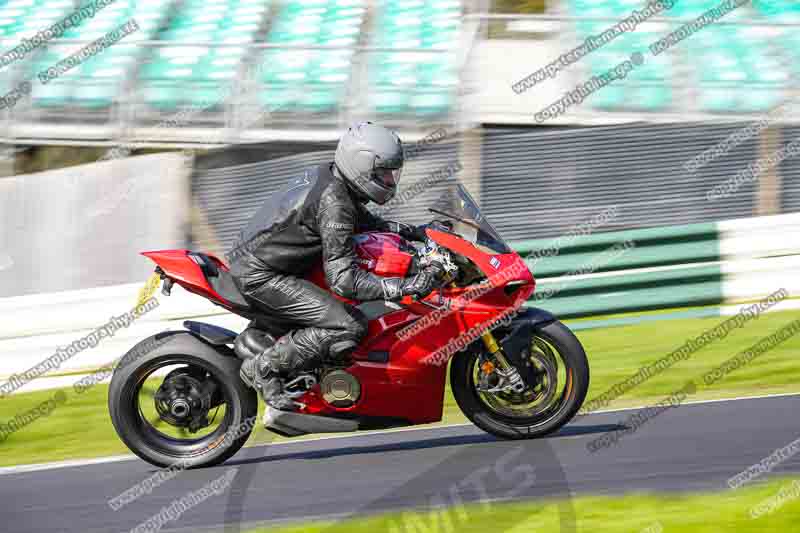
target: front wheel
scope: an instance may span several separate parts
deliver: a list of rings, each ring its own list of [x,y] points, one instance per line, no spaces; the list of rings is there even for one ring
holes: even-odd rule
[[[507,439],[523,439],[539,437],[556,431],[572,419],[578,412],[587,394],[589,383],[589,365],[583,348],[573,333],[560,321],[553,321],[544,326],[534,329],[526,355],[537,370],[538,381],[534,387],[528,387],[522,392],[512,392],[497,385],[496,372],[490,357],[482,350],[461,353],[452,361],[450,374],[452,390],[457,403],[469,420],[486,432]]]
[[[256,422],[258,402],[255,392],[244,385],[239,376],[240,360],[221,351],[227,347],[214,347],[185,331],[158,334],[138,344],[122,360],[115,370],[109,388],[108,404],[112,423],[119,436],[129,449],[147,462],[159,466],[180,465],[185,468],[216,465],[228,459],[244,445]]]

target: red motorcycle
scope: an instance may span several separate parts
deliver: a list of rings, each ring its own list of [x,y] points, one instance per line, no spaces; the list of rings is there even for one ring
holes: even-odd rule
[[[506,439],[534,438],[552,433],[571,420],[584,402],[589,383],[589,367],[583,347],[570,330],[546,311],[524,305],[534,290],[535,280],[524,262],[498,235],[460,184],[432,212],[439,216],[427,228],[428,242],[414,246],[393,233],[365,233],[355,237],[361,267],[382,276],[407,276],[435,260],[446,267],[445,283],[424,299],[405,298],[399,302],[351,302],[369,317],[369,330],[347,367],[325,365],[288,382],[285,389],[301,407],[297,412],[279,411],[267,406],[263,421],[266,428],[283,436],[379,429],[434,423],[442,419],[448,363],[453,396],[463,413],[482,430]],[[182,249],[142,253],[156,263],[165,295],[176,284],[252,321],[242,333],[196,321],[184,321],[185,330],[162,332],[135,345],[116,368],[109,388],[109,408],[113,424],[122,441],[143,460],[162,467],[182,460],[193,466],[217,465],[236,453],[245,443],[255,423],[259,403],[257,394],[241,382],[238,371],[242,360],[257,355],[287,331],[252,309],[234,284],[225,262],[214,256]],[[307,278],[327,290],[322,269],[319,264]]]

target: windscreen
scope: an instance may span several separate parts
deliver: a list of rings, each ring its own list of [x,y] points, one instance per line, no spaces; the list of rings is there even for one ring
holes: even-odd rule
[[[486,248],[488,253],[503,254],[512,252],[512,251],[481,212],[477,204],[461,184],[456,184],[455,188],[447,191],[434,205],[430,210],[434,213],[435,218],[441,218],[449,221],[454,225],[453,231],[465,239],[480,247]]]

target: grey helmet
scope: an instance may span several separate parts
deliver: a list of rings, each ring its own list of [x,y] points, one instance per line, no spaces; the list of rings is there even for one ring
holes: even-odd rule
[[[340,140],[335,153],[334,163],[339,172],[359,196],[383,205],[395,196],[400,178],[404,161],[404,154],[401,140],[395,132],[371,122],[361,122],[350,127]]]

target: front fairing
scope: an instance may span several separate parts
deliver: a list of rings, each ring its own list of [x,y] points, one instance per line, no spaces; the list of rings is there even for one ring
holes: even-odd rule
[[[533,278],[525,263],[500,236],[462,185],[458,184],[455,188],[444,195],[430,210],[436,218],[453,224],[452,230],[448,230],[440,225],[427,230],[427,235],[438,244],[469,259],[496,286],[501,286],[511,282],[520,282],[533,285]]]
[[[524,260],[515,252],[500,254],[489,254],[480,246],[451,232],[428,229],[427,233],[428,237],[440,245],[469,259],[485,276],[488,281],[496,288],[510,284],[534,284],[534,279]]]

